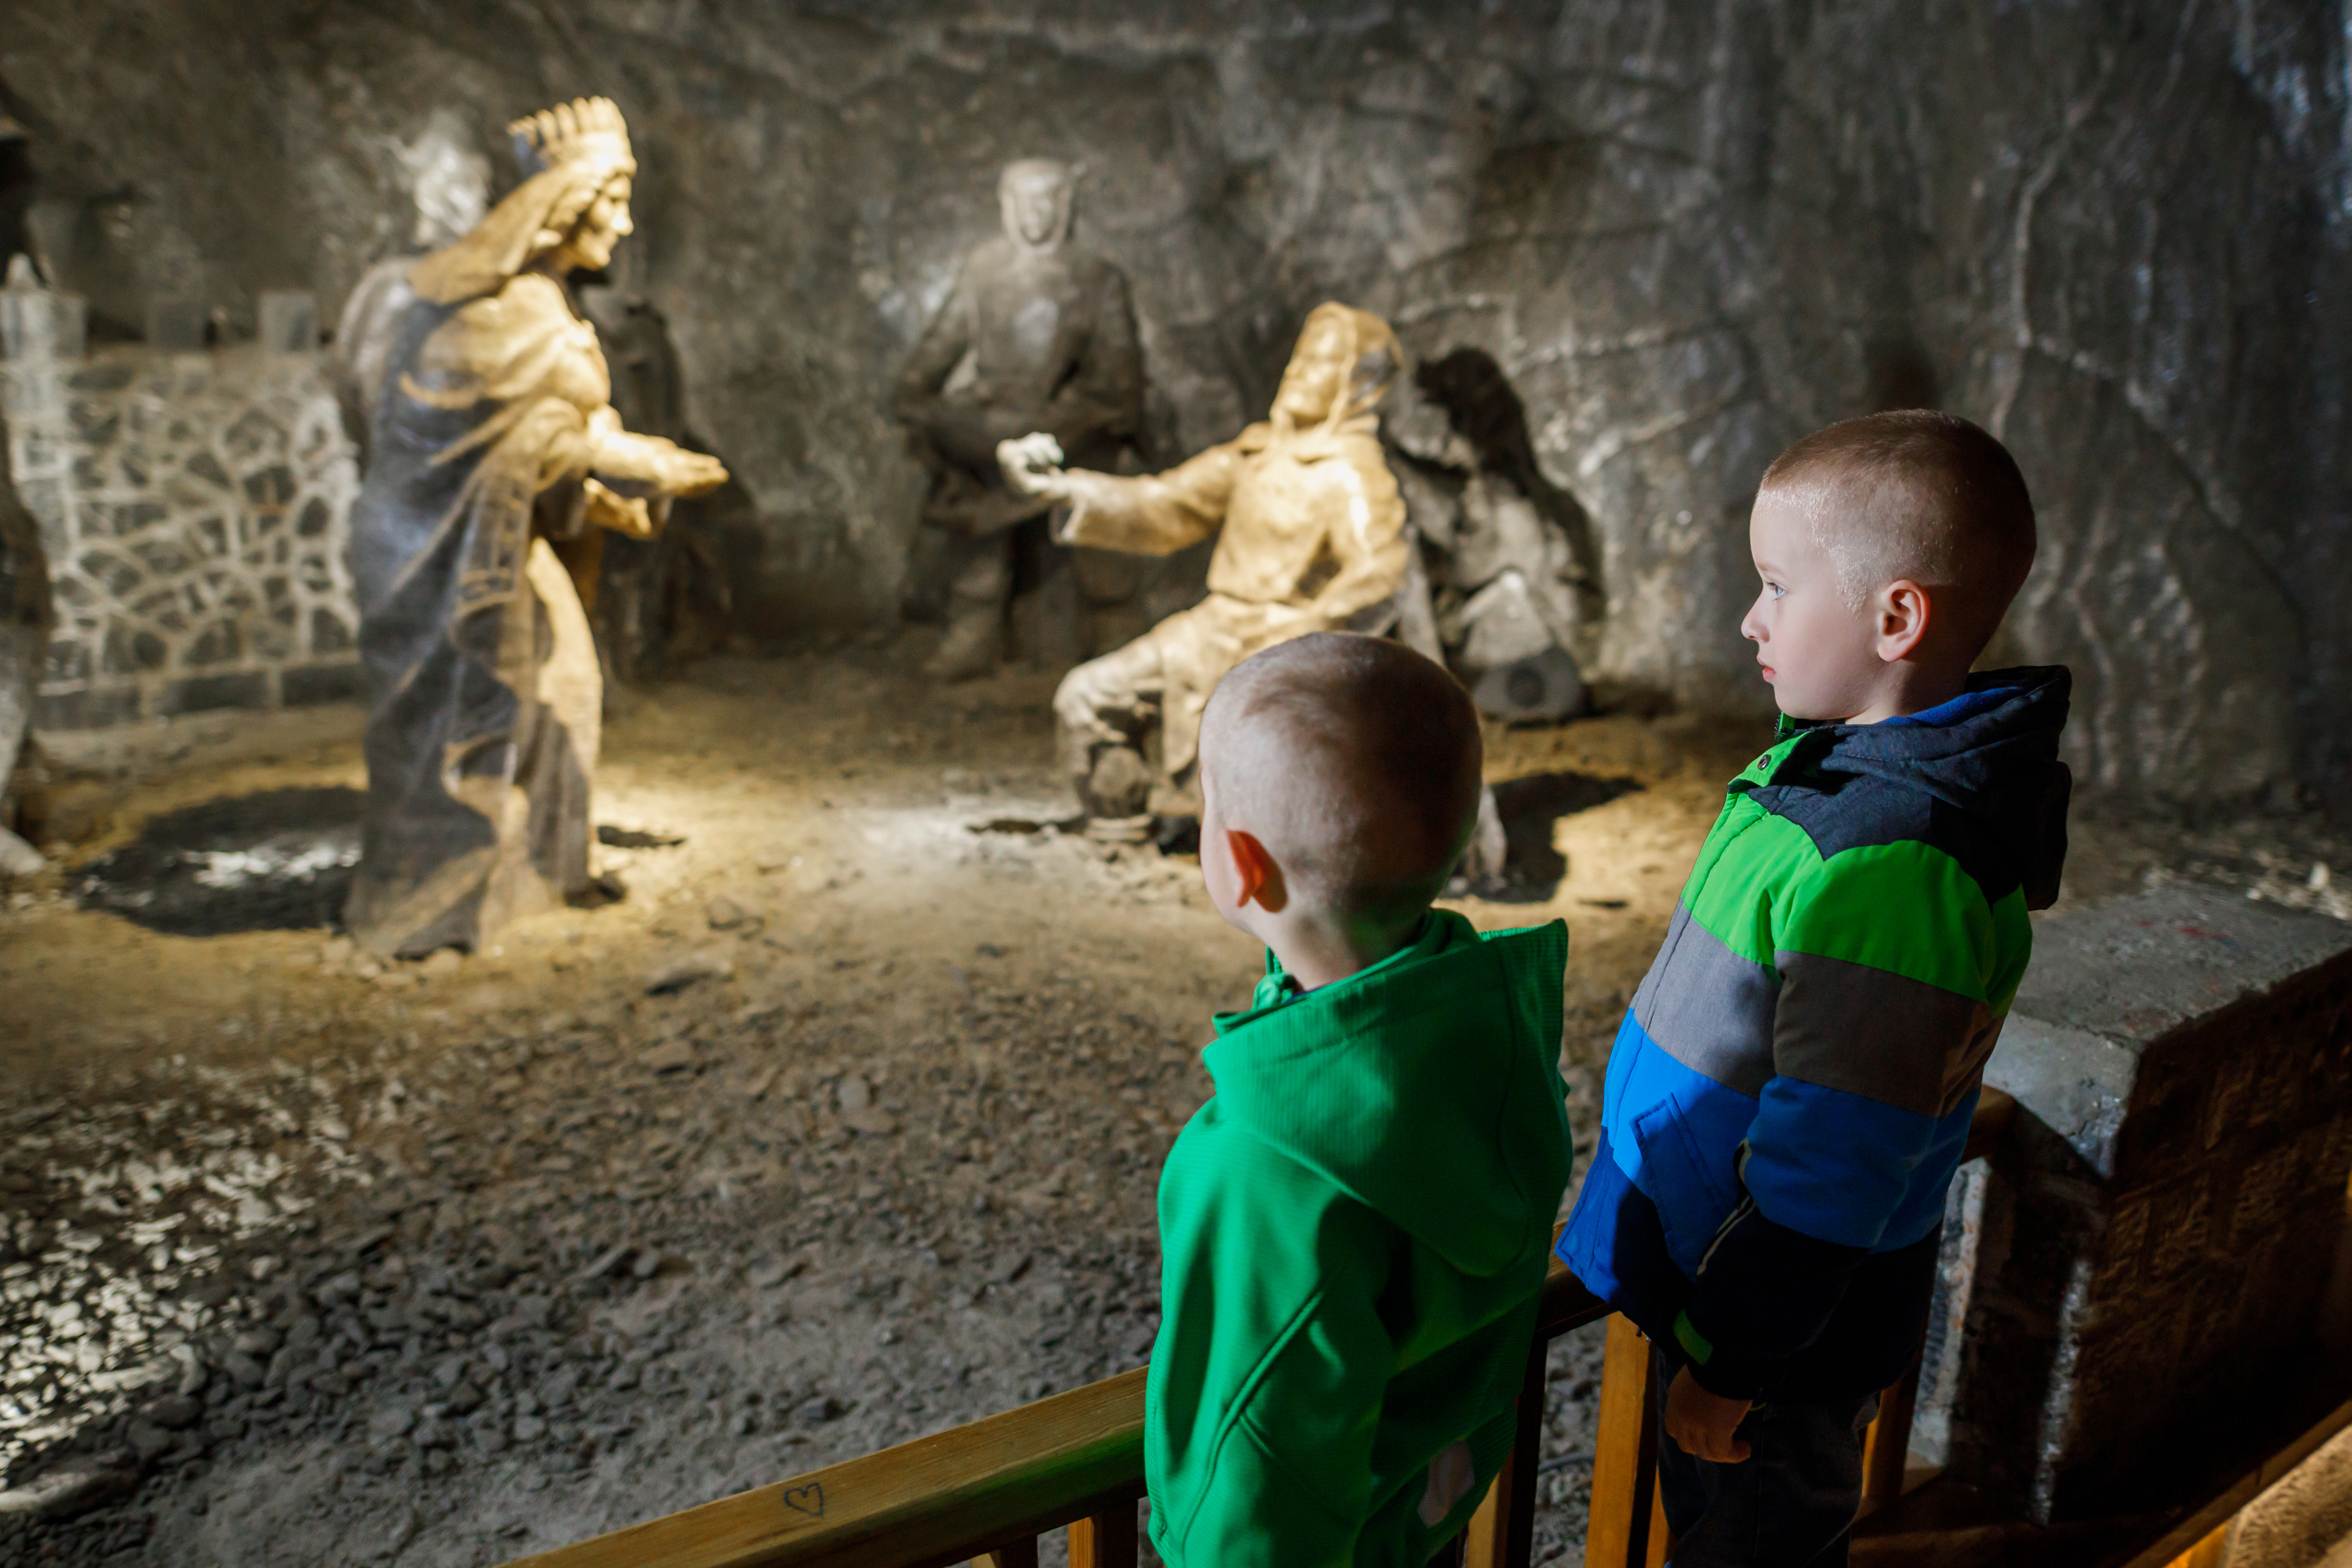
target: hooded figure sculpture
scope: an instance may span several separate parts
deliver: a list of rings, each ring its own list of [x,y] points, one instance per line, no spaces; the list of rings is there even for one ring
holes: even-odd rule
[[[1402,353],[1386,322],[1368,312],[1327,302],[1308,315],[1266,421],[1160,475],[1129,478],[1061,467],[1062,454],[1049,432],[1004,442],[998,456],[1013,487],[1070,508],[1055,536],[1064,542],[1154,555],[1170,553],[1223,530],[1207,574],[1208,597],[1117,651],[1077,667],[1059,686],[1055,701],[1064,756],[1096,837],[1139,838],[1147,830],[1153,773],[1142,760],[1142,740],[1154,720],[1160,727],[1160,777],[1180,789],[1191,788],[1201,715],[1212,689],[1225,671],[1259,650],[1306,633],[1339,628],[1396,594],[1408,566],[1405,511],[1379,443],[1374,407],[1402,368]]]
[[[589,783],[598,745],[602,682],[578,583],[593,584],[599,526],[641,537],[652,533],[668,497],[708,491],[727,479],[717,460],[620,429],[594,329],[576,312],[563,280],[573,268],[601,268],[631,225],[627,205],[635,163],[619,110],[598,98],[547,110],[510,128],[542,165],[459,241],[415,263],[407,277],[413,291],[373,398],[368,468],[352,518],[351,558],[371,708],[364,747],[370,777],[361,861],[344,915],[355,940],[378,954],[418,955],[446,945],[474,947],[506,921],[587,889]]]

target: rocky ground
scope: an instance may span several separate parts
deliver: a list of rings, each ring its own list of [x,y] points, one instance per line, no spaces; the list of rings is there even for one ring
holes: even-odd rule
[[[89,758],[86,843],[0,916],[0,1560],[58,1563],[496,1563],[915,1436],[1139,1363],[1157,1321],[1152,1194],[1160,1156],[1210,1087],[1195,1058],[1210,1011],[1245,996],[1257,955],[1203,907],[1189,858],[1095,847],[1060,831],[1043,679],[1019,675],[940,693],[911,679],[894,651],[716,665],[624,702],[610,729],[599,805],[622,901],[522,921],[485,954],[385,968],[310,922],[349,863],[346,792],[362,780],[348,717],[189,728],[139,753]],[[1565,916],[1573,934],[1565,1064],[1585,1145],[1603,1050],[1729,773],[1757,739],[1687,721],[1612,718],[1495,739],[1518,880],[1462,906],[1490,927]],[[2198,828],[2090,814],[2077,835],[2077,897],[2192,874],[2339,913],[2346,847],[2304,819],[2247,819]],[[1571,1561],[1580,1537],[1599,1342],[1590,1331],[1556,1346],[1538,1561]]]

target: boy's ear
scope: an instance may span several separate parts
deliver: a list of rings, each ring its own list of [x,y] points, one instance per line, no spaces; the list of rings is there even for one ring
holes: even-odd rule
[[[1254,901],[1270,913],[1279,912],[1285,902],[1279,868],[1260,840],[1244,830],[1226,829],[1227,843],[1237,875],[1237,903],[1245,905]]]
[[[1936,612],[1928,590],[1907,579],[1897,579],[1880,591],[1874,605],[1877,618],[1875,650],[1884,662],[1893,663],[1910,656],[1923,641]]]

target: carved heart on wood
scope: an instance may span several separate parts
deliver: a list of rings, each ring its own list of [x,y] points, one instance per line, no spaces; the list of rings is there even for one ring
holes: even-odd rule
[[[821,1483],[813,1482],[803,1486],[787,1488],[782,1493],[782,1500],[786,1506],[814,1517],[822,1517],[824,1511],[824,1498]]]

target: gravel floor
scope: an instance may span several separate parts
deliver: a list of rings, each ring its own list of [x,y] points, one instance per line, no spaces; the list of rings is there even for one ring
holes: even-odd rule
[[[0,1331],[31,1353],[11,1357],[5,1391],[20,1451],[80,1432],[94,1496],[150,1472],[134,1502],[28,1531],[10,1544],[28,1561],[89,1561],[154,1538],[142,1560],[254,1562],[278,1541],[310,1561],[493,1562],[675,1507],[680,1469],[713,1497],[992,1412],[1139,1363],[1157,1321],[1150,1172],[1207,1083],[1163,1036],[1083,984],[1016,991],[975,975],[929,1034],[891,1037],[851,1009],[784,994],[751,1011],[709,980],[628,1010],[565,1017],[443,1048],[384,1042],[331,1070],[216,1074],[170,1062],[81,1084],[75,1108],[27,1107],[7,1120],[12,1254]],[[1056,1079],[1077,1061],[1103,1092],[1088,1115],[1057,1106]]]
[[[883,1038],[853,1011],[789,997],[750,1016],[715,985],[442,1050],[394,1041],[332,1071],[208,1072],[174,1062],[86,1080],[72,1109],[22,1108],[5,1123],[12,1215],[1,1334],[32,1352],[10,1358],[5,1391],[16,1452],[66,1446],[47,1473],[86,1476],[64,1519],[0,1526],[10,1561],[491,1563],[879,1447],[1138,1364],[1158,1323],[1150,1187],[1160,1156],[1209,1086],[1160,1033],[1083,982],[1018,991],[975,975],[930,1036]],[[1545,1541],[1578,1542],[1599,1341],[1588,1332],[1556,1348]],[[1080,1111],[1059,1090],[1074,1062],[1106,1093]]]
[[[1057,833],[1045,678],[1013,677],[940,693],[882,652],[762,664],[720,662],[615,714],[598,793],[623,902],[523,921],[487,954],[384,967],[316,927],[310,893],[261,888],[235,920],[182,886],[145,924],[119,868],[204,877],[225,898],[260,873],[329,877],[349,860],[333,795],[362,782],[348,731],[117,763],[104,775],[110,827],[0,914],[0,1562],[116,1564],[493,1563],[901,1441],[1139,1363],[1156,1323],[1153,1188],[1167,1143],[1211,1089],[1196,1060],[1210,1011],[1245,997],[1257,954],[1203,907],[1190,859],[1099,848]],[[1691,853],[1755,736],[1679,721],[1606,720],[1495,738],[1490,768],[1554,820],[1514,828],[1559,862],[1507,902],[1463,906],[1486,927],[1567,917],[1573,932],[1565,1060],[1582,1151],[1614,1021],[1657,941]],[[2352,850],[2306,816],[2181,824],[2087,813],[2077,832],[2075,898],[2190,875],[2338,915]],[[1581,1539],[1601,1337],[1594,1328],[1553,1347],[1537,1561],[1575,1562]],[[255,815],[221,803],[261,797],[309,803],[325,837],[307,849],[283,810],[267,856],[207,837]]]

